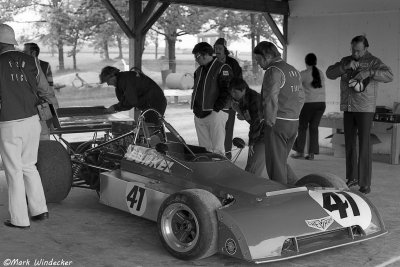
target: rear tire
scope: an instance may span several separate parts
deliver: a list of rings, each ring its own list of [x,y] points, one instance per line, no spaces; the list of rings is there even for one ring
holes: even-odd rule
[[[178,192],[168,197],[163,203],[160,208],[157,219],[159,235],[162,243],[166,250],[175,257],[184,260],[194,260],[209,257],[217,252],[218,232],[218,226],[216,210],[221,206],[221,202],[211,193],[207,191],[199,189],[190,189]]]
[[[327,173],[322,174],[318,173],[314,174],[310,174],[303,177],[297,181],[296,180],[295,186],[317,187],[338,188],[344,189],[348,189],[348,186],[347,186],[345,181],[339,177],[333,174]]]
[[[37,168],[41,177],[43,187],[47,203],[52,203],[59,202],[66,198],[72,186],[72,169],[70,156],[64,147],[59,142],[51,140],[40,140],[37,163]]]

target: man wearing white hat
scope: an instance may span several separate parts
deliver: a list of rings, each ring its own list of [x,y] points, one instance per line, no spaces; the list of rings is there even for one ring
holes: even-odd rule
[[[15,50],[14,45],[18,45],[15,39],[14,29],[5,24],[0,24],[0,99],[1,103],[0,118],[0,153],[3,161],[9,194],[9,210],[11,218],[3,223],[7,226],[15,228],[28,229],[30,224],[28,209],[32,220],[42,220],[48,218],[48,211],[41,179],[36,166],[41,128],[36,108],[37,97],[35,95],[39,87],[44,87],[48,86],[47,82],[40,73],[40,68],[34,57]]]

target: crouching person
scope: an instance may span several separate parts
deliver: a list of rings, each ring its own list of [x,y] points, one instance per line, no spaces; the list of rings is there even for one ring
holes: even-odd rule
[[[261,97],[259,93],[249,88],[246,82],[240,78],[232,78],[230,85],[230,91],[232,98],[232,106],[237,112],[238,119],[245,120],[250,124],[249,137],[249,144],[248,158],[245,170],[258,176],[263,176],[268,177],[266,171],[265,156],[264,133],[264,121],[261,106]]]

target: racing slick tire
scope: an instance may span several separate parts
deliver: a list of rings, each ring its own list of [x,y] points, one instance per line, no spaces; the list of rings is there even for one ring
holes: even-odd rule
[[[47,203],[54,203],[59,202],[66,198],[72,186],[72,169],[70,156],[64,147],[59,142],[52,140],[41,140],[39,146],[38,157],[36,165],[40,175]]]
[[[157,222],[159,235],[162,243],[166,250],[175,257],[184,260],[194,260],[209,257],[217,252],[218,232],[218,226],[216,210],[221,206],[221,202],[211,193],[207,191],[199,189],[188,189],[173,194],[166,199],[162,204],[159,210]]]
[[[297,181],[296,180],[295,186],[319,187],[334,188],[349,189],[344,180],[337,176],[333,174],[327,173],[322,174],[318,173],[314,173],[316,174],[310,174],[303,177]]]

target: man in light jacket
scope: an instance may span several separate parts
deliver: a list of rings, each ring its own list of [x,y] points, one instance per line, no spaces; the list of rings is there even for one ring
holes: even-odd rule
[[[351,41],[352,55],[343,58],[338,62],[328,68],[325,75],[330,79],[336,79],[340,77],[340,110],[344,112],[344,126],[346,158],[346,177],[348,186],[353,186],[358,184],[360,187],[359,191],[366,194],[370,192],[372,165],[372,146],[370,136],[372,122],[376,106],[377,91],[379,82],[391,82],[393,79],[393,74],[390,68],[383,63],[380,59],[368,52],[369,43],[365,36],[356,36]],[[354,80],[362,82],[364,91],[354,90],[349,84],[350,80]],[[357,160],[356,142],[357,134],[359,143],[359,155]]]

